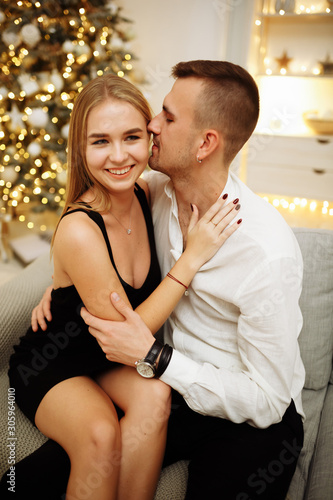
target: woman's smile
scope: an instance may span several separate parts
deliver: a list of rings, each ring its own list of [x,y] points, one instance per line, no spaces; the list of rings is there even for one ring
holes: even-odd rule
[[[104,103],[95,107],[89,114],[87,122],[87,144],[86,155],[87,165],[92,175],[112,193],[132,189],[147,165],[149,153],[149,137],[145,119],[135,107],[125,101],[109,99]]]
[[[123,175],[128,173],[132,168],[134,166],[127,166],[120,169],[112,169],[114,168],[107,169],[108,172],[114,175],[119,176],[123,176]]]

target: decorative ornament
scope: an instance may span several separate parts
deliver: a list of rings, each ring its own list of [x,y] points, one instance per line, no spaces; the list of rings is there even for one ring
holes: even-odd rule
[[[90,77],[91,79],[95,78],[97,75],[97,69],[95,64],[91,64],[90,67],[90,73],[89,71]]]
[[[22,118],[24,115],[24,113],[21,113],[18,108],[16,103],[15,102],[12,106],[11,110],[8,114],[10,118],[10,122],[9,127],[12,132],[20,131],[23,127],[24,129],[24,124]]]
[[[20,33],[23,41],[29,48],[33,48],[37,45],[41,38],[41,34],[39,29],[33,24],[30,23],[23,26]]]
[[[51,77],[51,82],[54,86],[57,92],[60,92],[62,89],[64,85],[64,80],[63,78],[55,68],[52,72]]]
[[[282,7],[284,2],[282,1],[284,0],[276,0],[275,5],[275,9],[276,13],[279,13],[282,9],[283,11]]]
[[[68,40],[67,40],[62,44],[62,48],[64,52],[68,54],[69,53],[73,53],[75,47],[72,41]]]
[[[67,179],[67,171],[63,169],[61,172],[57,173],[57,175],[56,177],[59,184],[64,187],[65,185],[66,187]]]
[[[281,14],[294,12],[295,8],[295,0],[276,0],[275,5],[275,10],[276,12]]]
[[[6,17],[3,11],[0,11],[0,23],[4,22],[6,18]]]
[[[275,58],[279,66],[279,70],[285,69],[287,72],[289,63],[293,60],[293,58],[289,58],[286,51],[284,51],[282,56],[279,58]]]
[[[303,114],[303,119],[305,123],[313,132],[317,134],[332,135],[333,133],[333,110],[328,109],[324,113],[320,113],[317,111],[308,111]]]
[[[66,139],[68,139],[69,129],[69,123],[65,124],[61,129],[61,136]]]
[[[118,6],[117,6],[111,1],[107,3],[106,6],[109,10],[111,15],[113,16],[117,14],[118,10]]]
[[[322,73],[325,75],[329,74],[333,74],[333,61],[329,59],[331,58],[330,57],[328,53],[325,61],[319,61],[319,63],[322,68]]]
[[[8,47],[11,45],[15,46],[13,47],[15,48],[21,44],[21,40],[19,35],[9,30],[5,30],[2,34],[2,39],[5,45]]]
[[[11,166],[5,166],[4,169],[4,171],[0,173],[0,177],[5,183],[9,182],[12,184],[14,184],[18,177],[18,173],[15,171],[15,167]]]
[[[27,148],[27,151],[31,157],[35,158],[35,157],[39,156],[42,150],[42,148],[39,142],[35,141],[34,141],[30,143]]]
[[[294,12],[295,8],[295,0],[285,0],[284,4],[284,8],[285,12],[290,13]]]
[[[6,147],[6,154],[10,156],[14,156],[16,152],[16,149],[14,145],[13,145]]]
[[[77,44],[79,45],[75,46],[75,51],[74,51],[76,55],[80,56],[81,55],[91,56],[92,52],[90,47],[86,44],[82,45]]]
[[[28,74],[22,73],[22,74],[18,76],[18,80],[23,91],[25,92],[26,96],[30,96],[36,94],[39,90],[39,86],[34,77],[32,77]]]
[[[121,50],[123,47],[124,43],[122,39],[118,36],[117,35],[112,37],[109,44],[108,45],[111,50]]]
[[[33,108],[31,114],[29,115],[28,116],[27,120],[30,125],[34,127],[43,128],[48,124],[49,120],[48,113],[44,112],[43,108],[39,107],[40,108]]]
[[[7,97],[9,91],[8,90],[5,86],[1,86],[3,87],[0,87],[0,95],[2,98],[3,99]]]
[[[38,80],[39,88],[45,90],[43,91],[47,90],[48,86],[50,82],[50,75],[48,71],[39,71],[38,74]]]
[[[76,60],[77,64],[82,64],[86,63],[91,56],[92,54],[91,48],[86,44],[82,45],[78,45],[75,50]],[[100,44],[96,44],[95,50],[98,50],[101,55],[102,50],[104,54],[105,51],[103,46],[97,46]]]

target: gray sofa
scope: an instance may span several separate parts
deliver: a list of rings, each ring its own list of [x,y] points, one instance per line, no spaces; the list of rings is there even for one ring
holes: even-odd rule
[[[300,338],[301,351],[307,374],[303,397],[304,408],[307,418],[305,424],[305,443],[288,495],[288,500],[333,500],[333,385],[332,364],[333,342],[333,231],[296,228],[295,233],[300,245],[304,260],[304,283],[301,301],[304,323]],[[1,407],[0,432],[1,443],[0,454],[0,477],[8,468],[9,449],[6,445],[8,436],[8,380],[7,376],[8,362],[13,346],[29,326],[31,309],[39,300],[45,288],[50,282],[52,272],[48,255],[43,255],[0,288],[0,366],[1,372],[0,403]],[[184,498],[186,483],[186,462],[179,462],[162,471],[161,477],[155,500],[180,500]],[[16,461],[21,459],[43,443],[45,439],[31,424],[17,408],[16,413]]]

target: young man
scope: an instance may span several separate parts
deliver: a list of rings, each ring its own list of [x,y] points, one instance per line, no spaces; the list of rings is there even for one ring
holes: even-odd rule
[[[150,167],[162,173],[153,172],[148,175],[158,255],[163,275],[180,256],[186,243],[186,233],[193,203],[199,208],[200,216],[220,195],[241,204],[242,226],[217,255],[198,272],[185,295],[165,325],[164,342],[172,346],[172,356],[162,360],[164,373],[159,377],[173,388],[173,410],[170,416],[165,465],[183,458],[190,460],[187,499],[220,498],[243,500],[256,498],[281,500],[285,498],[303,441],[301,390],[304,382],[304,370],[297,341],[302,322],[298,301],[301,292],[302,260],[299,248],[291,230],[275,210],[252,192],[229,171],[230,163],[253,132],[258,118],[259,100],[256,84],[246,70],[227,62],[193,61],[176,65],[172,73],[176,80],[171,92],[165,98],[162,112],[151,121],[150,129],[154,136]],[[104,322],[83,311],[83,317],[109,359],[132,365],[147,354],[154,340],[139,317],[121,302],[113,299],[114,304],[127,320],[120,323]],[[163,354],[157,360],[158,367]]]
[[[201,216],[220,195],[241,204],[242,225],[220,252],[197,273],[183,298],[165,325],[164,342],[170,346],[145,359],[155,339],[137,314],[132,311],[117,297],[112,296],[113,304],[126,317],[124,322],[107,322],[94,317],[83,309],[82,315],[108,358],[134,367],[138,361],[146,360],[148,374],[154,375],[157,361],[157,376],[173,388],[173,404],[170,418],[164,466],[183,458],[190,460],[186,499],[283,500],[286,495],[303,442],[301,390],[304,382],[304,370],[297,341],[302,322],[298,301],[301,292],[302,262],[300,251],[292,232],[274,209],[253,193],[228,170],[232,160],[253,132],[258,119],[259,99],[256,84],[245,70],[229,62],[213,61],[193,61],[179,64],[174,68],[175,85],[165,99],[162,112],[151,121],[150,129],[154,137],[150,166],[155,171],[148,174],[158,255],[163,276],[179,257],[185,245],[192,204],[197,206]]]

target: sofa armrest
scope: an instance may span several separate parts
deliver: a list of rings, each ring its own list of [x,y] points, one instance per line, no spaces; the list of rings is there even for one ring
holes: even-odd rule
[[[8,360],[13,350],[13,345],[16,344],[20,336],[24,335],[30,324],[31,313],[33,308],[37,305],[45,290],[52,282],[52,266],[48,252],[40,257],[9,281],[5,282],[0,288],[0,370],[8,368]]]

